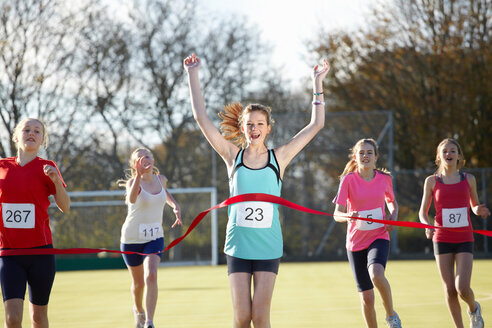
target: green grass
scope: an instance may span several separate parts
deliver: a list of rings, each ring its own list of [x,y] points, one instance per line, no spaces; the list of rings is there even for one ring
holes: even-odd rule
[[[324,262],[320,263],[282,263],[276,285],[272,307],[272,326],[284,328],[293,327],[364,327],[358,296],[348,262]],[[130,277],[126,270],[103,270],[99,271],[78,271],[57,273],[49,307],[50,328],[67,327],[116,328],[133,327],[133,318],[131,312]],[[159,296],[155,320],[156,327],[232,327],[232,310],[227,275],[225,266],[212,267],[160,267],[159,272]],[[386,273],[392,288],[395,307],[401,317],[404,327],[453,327],[452,321],[444,302],[442,285],[434,261],[389,261]],[[472,287],[477,298],[481,303],[486,324],[492,324],[492,280],[489,275],[492,270],[492,260],[475,260],[472,281]],[[379,327],[384,327],[384,313],[379,295],[377,295],[377,311]],[[465,304],[461,302],[465,328],[469,325]],[[24,327],[30,327],[27,304],[24,313]],[[3,307],[0,311],[0,318],[4,318]]]

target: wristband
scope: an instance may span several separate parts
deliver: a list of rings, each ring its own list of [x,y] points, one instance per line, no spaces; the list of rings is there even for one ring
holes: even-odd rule
[[[323,95],[323,92],[314,92],[313,95],[318,96],[319,95]]]
[[[317,105],[325,105],[325,102],[323,101],[316,100],[311,103],[316,106]]]

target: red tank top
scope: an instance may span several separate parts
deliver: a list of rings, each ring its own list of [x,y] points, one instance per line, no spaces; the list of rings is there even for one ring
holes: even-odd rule
[[[433,196],[436,213],[434,225],[438,227],[445,227],[448,229],[436,229],[433,239],[434,242],[459,243],[466,242],[472,242],[474,241],[469,212],[470,208],[470,188],[465,174],[461,174],[462,178],[459,183],[451,184],[444,184],[438,176],[435,176],[436,182],[433,191]],[[457,230],[468,230],[466,231],[455,231]]]

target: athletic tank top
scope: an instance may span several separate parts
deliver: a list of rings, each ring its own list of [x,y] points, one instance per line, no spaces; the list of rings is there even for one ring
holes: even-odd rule
[[[131,203],[127,201],[128,207],[128,213],[121,230],[121,243],[130,244],[140,244],[148,242],[164,236],[162,227],[163,211],[167,198],[167,194],[161,183],[161,191],[156,194],[151,194],[141,187],[135,203]],[[160,177],[156,176],[160,184],[161,182]]]
[[[434,224],[439,227],[445,227],[450,229],[436,229],[433,239],[434,242],[459,243],[466,242],[470,242],[474,241],[470,219],[469,211],[470,207],[470,188],[465,173],[460,173],[461,181],[454,184],[444,184],[442,180],[439,176],[435,176],[436,183],[433,192],[434,203],[436,212],[435,220]],[[453,231],[453,229],[458,230],[468,230],[466,231]]]
[[[224,252],[228,255],[244,259],[276,259],[281,257],[283,253],[283,242],[278,209],[278,205],[264,202],[241,202],[228,207],[228,220]],[[280,176],[279,166],[273,150],[268,150],[268,161],[265,167],[258,169],[248,168],[243,161],[244,150],[240,150],[236,156],[235,165],[229,181],[230,187],[230,196],[251,193],[263,193],[280,196],[282,182]]]

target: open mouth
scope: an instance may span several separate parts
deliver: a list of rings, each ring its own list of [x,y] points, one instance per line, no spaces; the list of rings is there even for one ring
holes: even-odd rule
[[[260,136],[261,135],[257,134],[252,135],[254,134],[250,135],[251,139],[254,140],[260,138]]]

